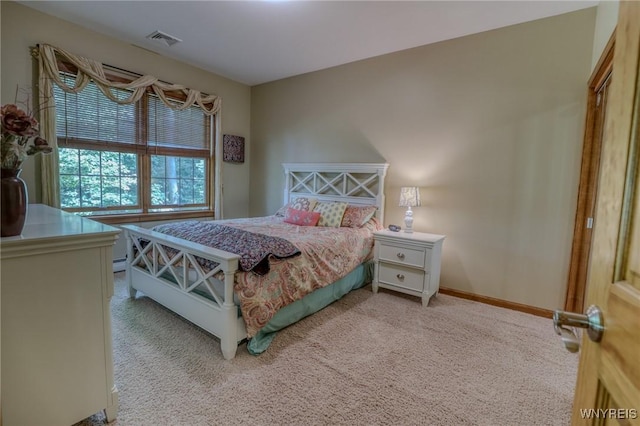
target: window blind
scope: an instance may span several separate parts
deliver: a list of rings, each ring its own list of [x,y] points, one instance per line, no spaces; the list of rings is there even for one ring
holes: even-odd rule
[[[90,148],[90,145],[101,144],[120,145],[125,151],[137,148],[137,139],[136,104],[121,105],[108,99],[92,81],[84,90],[76,94],[64,92],[60,87],[54,84],[54,96],[56,104],[56,130],[59,147],[77,147]],[[112,93],[122,99],[128,96],[127,90],[112,89]],[[64,75],[64,80],[67,85],[74,86],[75,75]]]
[[[148,148],[151,153],[180,155],[176,150],[188,150],[183,155],[193,155],[206,156],[210,154],[209,119],[198,106],[192,106],[183,110],[175,110],[168,107],[156,95],[149,95],[148,100],[148,120],[149,126],[147,134],[147,142]]]

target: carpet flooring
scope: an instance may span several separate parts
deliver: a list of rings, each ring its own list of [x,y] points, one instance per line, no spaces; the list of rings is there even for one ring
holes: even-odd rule
[[[221,354],[218,340],[147,298],[128,299],[123,273],[117,273],[116,292],[112,304],[115,374],[120,406],[116,425],[327,425],[569,425],[578,357],[567,352],[554,332],[551,320],[440,294],[424,309],[419,299],[385,291],[373,295],[369,286],[353,292],[321,311],[281,331],[267,351],[259,356],[248,355],[245,345],[240,346],[235,360],[225,361]],[[77,424],[88,426],[104,424],[103,414],[99,413]]]

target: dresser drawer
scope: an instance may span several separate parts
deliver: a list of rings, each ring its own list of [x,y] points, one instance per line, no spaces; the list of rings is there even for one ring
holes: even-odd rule
[[[379,263],[379,282],[409,289],[421,292],[423,291],[425,273],[421,270],[413,269],[401,266],[384,263]]]
[[[410,266],[420,268],[424,268],[427,263],[425,259],[426,257],[426,249],[415,248],[399,247],[387,244],[388,243],[380,243],[378,256],[381,261],[385,260]]]

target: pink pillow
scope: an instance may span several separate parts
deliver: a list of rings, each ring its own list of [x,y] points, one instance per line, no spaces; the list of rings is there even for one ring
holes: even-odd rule
[[[361,227],[371,219],[374,215],[378,207],[372,206],[359,206],[349,205],[346,209],[342,219],[341,227],[348,227],[357,228]]]
[[[321,214],[320,212],[311,212],[303,210],[288,208],[285,214],[284,222],[301,226],[316,226],[320,218]]]

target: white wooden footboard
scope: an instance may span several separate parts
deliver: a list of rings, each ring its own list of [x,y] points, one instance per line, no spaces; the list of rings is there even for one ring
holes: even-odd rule
[[[133,225],[123,225],[127,241],[127,254],[126,273],[130,294],[132,298],[140,291],[164,306],[219,338],[224,359],[231,359],[235,357],[238,343],[246,337],[245,321],[238,315],[239,309],[233,298],[234,277],[238,267],[239,255],[173,237]],[[216,262],[218,266],[213,270],[205,271],[196,260],[195,256]],[[177,253],[171,259],[165,247],[173,248]],[[215,276],[220,272],[224,272],[224,281],[218,280]]]

